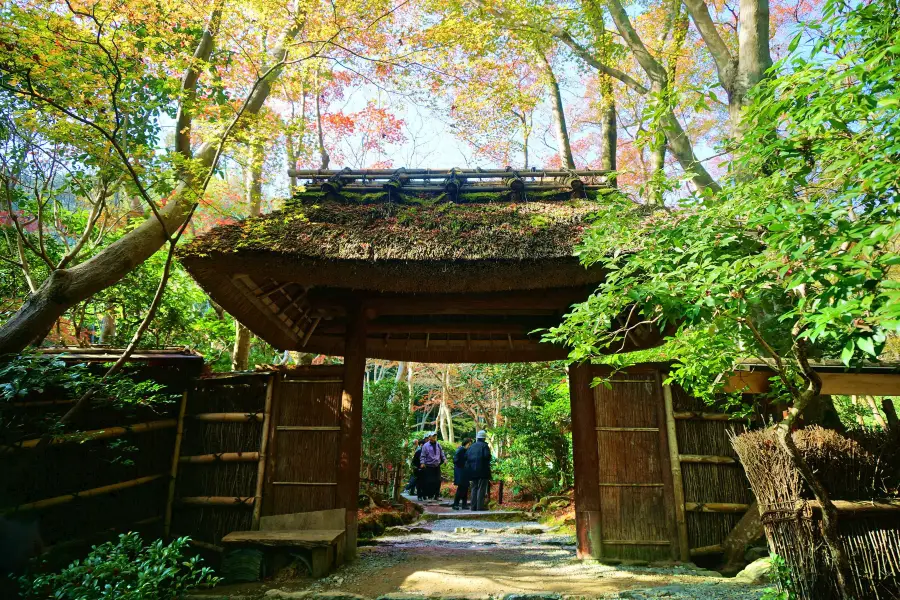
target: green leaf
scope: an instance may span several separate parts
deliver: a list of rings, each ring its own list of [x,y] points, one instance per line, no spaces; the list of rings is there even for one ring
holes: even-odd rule
[[[864,352],[874,357],[876,354],[873,341],[871,338],[858,338],[856,341],[856,346]]]

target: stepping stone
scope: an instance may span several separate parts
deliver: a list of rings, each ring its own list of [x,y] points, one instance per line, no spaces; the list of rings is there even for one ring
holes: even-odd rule
[[[541,535],[546,533],[546,529],[539,527],[516,527],[503,530],[504,533],[524,535]]]

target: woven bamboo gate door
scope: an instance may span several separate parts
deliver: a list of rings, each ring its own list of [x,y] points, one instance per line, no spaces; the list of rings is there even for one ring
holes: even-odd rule
[[[658,370],[634,370],[613,374],[609,387],[601,384],[594,388],[599,469],[599,502],[603,558],[665,560],[678,558],[677,530],[675,524],[673,489],[661,382]],[[594,376],[609,377],[600,369],[595,369]]]
[[[746,422],[710,408],[674,384],[665,390],[668,426],[675,434],[669,438],[670,455],[673,462],[673,476],[676,492],[676,498],[680,498],[681,506],[677,506],[681,552],[684,559],[720,554],[724,551],[723,542],[751,505],[754,499],[746,477],[729,439],[729,431],[738,434],[746,430]]]
[[[294,370],[278,379],[273,400],[273,412],[270,424],[269,441],[262,514],[265,516],[332,509],[341,507],[338,491],[342,414],[341,415],[344,366],[322,366]]]

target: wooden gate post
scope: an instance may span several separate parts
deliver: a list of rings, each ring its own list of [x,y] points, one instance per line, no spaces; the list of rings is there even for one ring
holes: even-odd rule
[[[599,559],[603,556],[600,504],[598,445],[596,425],[596,413],[593,393],[591,388],[592,374],[590,364],[576,364],[569,368],[570,398],[572,421],[576,523],[577,537],[577,557]]]
[[[340,449],[337,492],[338,506],[346,508],[346,532],[345,537],[346,559],[351,560],[356,557],[357,545],[357,517],[360,476],[363,390],[365,374],[366,355],[366,316],[360,305],[348,307],[344,360],[345,369],[342,395]]]

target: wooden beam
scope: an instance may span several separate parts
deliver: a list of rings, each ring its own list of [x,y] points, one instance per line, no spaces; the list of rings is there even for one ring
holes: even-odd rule
[[[188,392],[186,389],[183,393],[179,409],[175,440],[171,462],[169,486],[164,518],[163,538],[168,539],[170,533],[172,516],[175,497],[178,468],[180,462],[181,454],[180,454],[184,428],[184,421],[188,398]]]
[[[362,417],[362,407],[366,362],[366,315],[362,306],[358,304],[348,307],[348,325],[344,348],[344,377],[341,406],[340,458],[338,467],[337,508],[346,508],[345,519],[346,538],[345,551],[346,559],[351,560],[356,557],[357,547],[357,518],[361,455]]]
[[[197,506],[236,507],[252,507],[255,503],[255,499],[252,497],[213,496],[203,496],[199,497],[183,497],[179,499],[178,503],[182,505]]]
[[[672,464],[668,437],[668,426],[657,427],[659,459],[660,463],[660,473],[664,486],[663,504],[669,529],[670,555],[673,560],[678,560],[681,556],[679,534],[677,519],[677,504],[675,498]],[[661,424],[667,423],[668,419],[665,403],[665,396],[663,392],[663,373],[658,369],[653,372],[654,378],[653,393],[648,396],[656,407],[656,423]]]
[[[684,505],[686,511],[691,512],[724,513],[743,513],[750,509],[750,505],[741,503],[701,502],[688,502]]]
[[[50,498],[22,504],[17,506],[0,509],[0,514],[44,509],[72,502],[76,500],[108,494],[153,482],[160,479],[167,474],[161,473],[130,480]]]
[[[892,373],[830,373],[820,372],[819,375],[822,380],[822,388],[821,393],[827,395],[853,395],[896,396],[900,395],[900,374]],[[729,377],[724,390],[730,392],[740,392],[748,394],[758,394],[767,393],[770,388],[770,378],[774,376],[773,372],[766,370],[736,372]]]
[[[503,311],[532,310],[555,312],[568,309],[572,304],[585,300],[593,289],[586,287],[572,287],[518,291],[463,294],[363,294],[324,289],[311,289],[307,296],[309,303],[316,308],[339,308],[353,301],[362,302],[364,311],[370,319],[380,315],[405,315],[468,314],[482,310],[496,312],[500,314],[512,314]]]
[[[673,416],[677,420],[691,420],[714,421],[731,421],[740,422],[750,420],[754,420],[755,416],[745,417],[739,417],[725,413],[717,413],[697,411],[686,411],[682,412],[675,412]]]
[[[862,501],[855,501],[833,500],[832,502],[838,512],[849,515],[854,514],[862,516],[871,514],[888,513],[896,513],[900,512],[900,500],[892,499],[882,499],[884,500]],[[818,501],[809,501],[808,504],[814,511],[821,511]]]
[[[248,422],[253,421],[260,422],[264,420],[264,413],[258,412],[254,413],[201,413],[193,415],[192,419],[205,422]]]
[[[268,451],[269,432],[270,426],[275,382],[277,377],[272,373],[267,382],[262,427],[257,466],[257,474],[254,498],[254,505],[251,520],[251,529],[258,531],[261,517],[262,505],[262,498],[265,480],[266,460],[266,455]]]
[[[370,335],[399,334],[424,334],[428,333],[437,334],[451,333],[460,334],[510,334],[526,336],[536,329],[552,325],[546,322],[542,325],[536,323],[532,324],[503,322],[489,323],[482,322],[468,323],[453,322],[449,323],[433,322],[416,323],[407,321],[402,323],[380,323],[376,321],[368,324],[367,331]],[[345,330],[340,323],[335,323],[319,329],[324,333],[339,333]]]
[[[260,452],[223,452],[212,454],[181,456],[179,461],[184,464],[207,464],[223,462],[258,462],[260,459]]]
[[[693,455],[681,454],[679,457],[680,462],[684,463],[707,464],[737,464],[737,460],[731,457],[710,455]]]
[[[600,559],[603,555],[603,547],[601,518],[598,443],[596,424],[596,412],[593,391],[591,387],[592,375],[590,364],[577,364],[570,367],[569,377],[574,469],[574,497],[576,517],[577,557],[583,559]]]
[[[676,524],[679,544],[679,557],[681,561],[686,562],[690,559],[688,534],[685,510],[686,510],[684,488],[678,443],[672,391],[670,385],[664,383],[663,391],[668,439],[668,447],[672,474]]]
[[[81,443],[87,441],[120,437],[132,433],[140,433],[177,427],[177,419],[167,419],[124,426],[111,427],[83,432],[55,436],[48,442],[52,445],[68,443]],[[0,446],[0,453],[12,452],[18,449],[32,449],[38,446],[43,438],[35,438],[16,443],[8,446]]]
[[[724,549],[722,545],[713,545],[709,546],[701,547],[691,549],[690,552],[691,557],[706,556],[718,554],[722,553]]]

